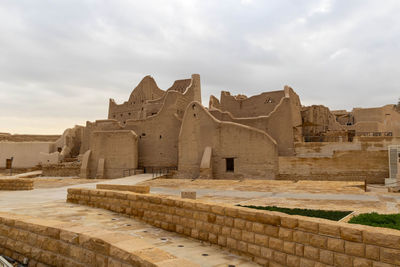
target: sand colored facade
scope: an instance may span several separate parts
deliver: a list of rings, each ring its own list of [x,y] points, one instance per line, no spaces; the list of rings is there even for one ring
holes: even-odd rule
[[[124,176],[124,171],[132,169],[133,170],[138,168],[138,137],[133,131],[123,130],[117,131],[96,131],[92,133],[90,149],[91,153],[88,162],[88,177],[95,178],[118,178]]]
[[[301,139],[301,104],[298,96],[290,86],[285,86],[284,90],[265,93],[247,98],[245,95],[232,96],[227,92],[221,92],[221,101],[213,96],[210,97],[209,109],[211,114],[220,120],[226,121],[230,121],[257,128],[267,133],[277,142],[279,155],[285,156],[294,155],[294,142]]]
[[[54,142],[0,142],[0,168],[6,168],[6,159],[13,157],[13,162],[12,166],[15,168],[28,168],[33,167],[41,163],[40,162],[39,153],[51,153],[54,149]]]
[[[278,152],[276,143],[269,135],[262,131],[252,127],[231,122],[225,122],[215,119],[199,102],[192,102],[187,108],[183,121],[181,131],[179,137],[179,155],[178,170],[180,176],[188,178],[198,178],[200,175],[200,170],[211,169],[212,178],[253,178],[274,179],[277,172],[277,156]]]
[[[151,76],[144,77],[131,93],[127,101],[118,104],[110,98],[107,119],[87,122],[85,127],[79,126],[66,130],[61,137],[36,151],[23,150],[27,163],[16,165],[30,167],[37,164],[48,165],[48,169],[58,174],[56,168],[68,169],[67,163],[72,161],[81,164],[80,177],[114,178],[124,176],[123,169],[151,172],[155,170],[178,170],[170,176],[215,179],[244,179],[248,178],[269,179],[323,179],[384,181],[388,172],[388,157],[384,155],[388,145],[398,145],[400,136],[400,113],[397,105],[388,105],[378,108],[356,108],[349,112],[343,110],[331,111],[327,107],[319,105],[302,106],[299,97],[291,87],[285,85],[283,90],[267,92],[248,97],[244,95],[234,96],[223,90],[219,99],[211,95],[208,108],[201,106],[201,91],[200,76],[194,73],[190,79],[176,80],[168,90],[161,90]],[[122,142],[113,137],[129,131],[130,137]],[[1,140],[12,140],[18,138],[6,133],[0,133]],[[9,141],[2,141],[0,148],[10,146],[12,151],[17,151]],[[5,163],[5,151],[0,149],[0,166]],[[19,146],[33,146],[27,143]]]

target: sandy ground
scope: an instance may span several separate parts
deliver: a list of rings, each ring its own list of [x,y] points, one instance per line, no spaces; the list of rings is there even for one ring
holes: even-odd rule
[[[56,177],[46,178],[39,177],[35,178],[19,178],[22,179],[29,179],[34,181],[34,187],[35,189],[44,188],[54,188],[68,186],[75,185],[79,184],[94,183],[105,181],[107,180],[105,179],[85,179],[73,177],[69,178],[70,177]]]
[[[400,212],[400,194],[392,193],[387,193],[387,189],[382,186],[372,186],[368,188],[368,192],[364,191],[364,182],[306,181],[251,180],[202,180],[180,179],[159,179],[150,180],[139,183],[141,185],[150,185],[153,193],[172,195],[179,195],[180,191],[189,190],[197,192],[197,198],[202,200],[220,202],[232,204],[267,206],[275,206],[293,208],[302,207],[312,209],[355,211],[359,213],[369,212],[390,213],[396,213]]]

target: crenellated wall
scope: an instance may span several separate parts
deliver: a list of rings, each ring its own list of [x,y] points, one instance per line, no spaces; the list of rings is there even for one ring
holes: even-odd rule
[[[354,267],[366,266],[381,267],[394,267],[400,265],[400,232],[396,230],[386,229],[336,222],[320,219],[286,215],[282,213],[258,210],[215,203],[208,203],[203,201],[127,192],[116,192],[105,190],[70,188],[68,192],[68,202],[102,208],[135,217],[155,226],[227,248],[234,253],[251,257],[253,261],[265,266],[331,266]]]
[[[205,148],[210,147],[212,151],[211,162],[212,177],[218,179],[234,179],[243,178],[274,179],[278,169],[277,162],[278,151],[276,142],[265,132],[249,126],[231,122],[220,121],[216,119],[198,102],[192,102],[188,106],[183,119],[182,126],[179,137],[179,150],[178,175],[183,178],[198,178],[200,174],[200,165]],[[232,159],[234,166],[234,170],[230,171],[226,168],[226,158]]]

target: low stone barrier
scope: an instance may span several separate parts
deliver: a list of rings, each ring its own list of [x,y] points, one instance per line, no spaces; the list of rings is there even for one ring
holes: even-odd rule
[[[299,216],[292,216],[277,212],[265,211],[188,199],[169,197],[103,190],[69,188],[67,202],[93,206],[136,217],[152,225],[228,248],[234,253],[251,257],[256,262],[264,266],[333,266],[359,267],[363,266],[382,267],[392,267],[400,265],[400,232],[395,230],[370,227]]]
[[[153,247],[139,238],[95,228],[91,227],[85,227],[72,223],[64,223],[57,221],[40,219],[19,215],[0,213],[0,253],[22,262],[25,257],[29,259],[29,266],[64,266],[69,267],[102,266],[116,267],[141,266],[149,267],[158,266],[163,267],[186,266],[200,266],[196,264],[176,257],[162,250]]]
[[[114,190],[121,191],[130,191],[132,192],[145,194],[150,193],[150,188],[149,186],[131,185],[123,185],[105,184],[97,184],[96,187],[98,189]]]
[[[51,164],[47,164],[42,166],[42,176],[53,177],[72,177],[70,176],[78,177],[80,173],[80,164],[73,162],[72,163],[68,162],[68,163]]]
[[[19,190],[33,190],[33,180],[25,179],[21,179],[15,178],[17,179],[9,178],[3,178],[1,179],[0,180],[0,190],[8,190],[12,191]]]

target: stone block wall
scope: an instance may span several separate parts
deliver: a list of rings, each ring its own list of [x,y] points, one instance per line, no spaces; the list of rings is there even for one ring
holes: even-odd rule
[[[91,266],[125,267],[134,266],[141,266],[150,267],[161,266],[165,267],[182,266],[190,266],[197,267],[197,264],[176,257],[160,249],[156,248],[140,239],[136,237],[131,236],[90,227],[85,227],[76,224],[35,218],[19,215],[0,213],[0,254],[8,256],[22,262],[24,258],[28,258],[29,262],[28,266],[35,266],[39,267],[50,266],[82,267]]]
[[[80,171],[80,164],[76,163],[61,163],[59,164],[55,164],[43,165],[42,168],[42,176],[57,177],[69,177],[73,176],[75,177],[79,177]]]
[[[33,180],[23,179],[15,179],[3,178],[5,179],[0,179],[0,190],[8,190],[12,191],[19,190],[33,190],[33,184],[34,184]]]
[[[264,266],[335,266],[358,267],[362,266],[379,267],[392,267],[400,265],[400,232],[395,230],[377,228],[336,222],[320,219],[286,215],[282,213],[256,210],[228,205],[171,197],[102,190],[69,188],[67,201],[106,209],[138,218],[152,225],[227,248],[237,254],[251,257],[254,261]]]

